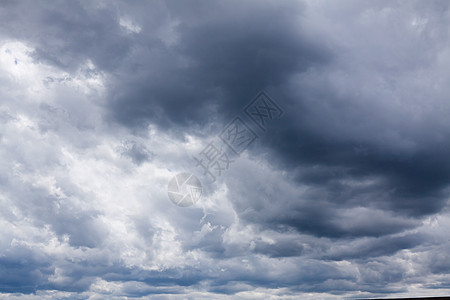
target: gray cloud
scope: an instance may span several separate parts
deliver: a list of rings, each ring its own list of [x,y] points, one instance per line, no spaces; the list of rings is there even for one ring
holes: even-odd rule
[[[181,3],[176,1],[128,3],[122,0],[108,3],[86,1],[50,3],[43,1],[5,1],[0,4],[0,193],[2,233],[0,240],[0,291],[6,296],[65,298],[177,297],[208,298],[297,298],[358,297],[432,295],[447,293],[449,283],[447,232],[450,165],[447,155],[449,148],[448,61],[448,2],[440,1],[398,3],[347,0],[342,2],[292,1],[278,3],[271,1]],[[166,196],[167,181],[179,171],[200,172],[191,159],[263,88],[285,109],[283,117],[268,124],[266,133],[252,125],[259,137],[215,184],[202,177],[205,197],[191,209],[174,206]]]

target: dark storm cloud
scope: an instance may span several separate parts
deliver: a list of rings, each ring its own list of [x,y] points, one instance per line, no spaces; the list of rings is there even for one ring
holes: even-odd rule
[[[113,72],[115,78],[111,84],[109,108],[113,119],[129,126],[144,126],[149,123],[164,125],[183,125],[200,126],[211,120],[222,121],[239,111],[248,100],[261,88],[280,84],[293,73],[303,71],[314,64],[322,64],[330,60],[330,51],[323,45],[318,45],[302,28],[298,19],[305,7],[300,3],[286,3],[279,5],[259,5],[255,2],[210,3],[199,2],[201,9],[196,10],[174,1],[169,1],[164,4],[160,3],[146,8],[150,16],[145,16],[143,8],[136,9],[133,4],[119,3],[108,7],[85,2],[77,2],[60,4],[50,7],[46,2],[16,2],[4,5],[9,9],[3,9],[4,31],[14,32],[17,36],[36,45],[34,55],[36,59],[52,63],[67,69],[76,68],[90,58],[101,70]],[[141,31],[131,34],[119,25],[120,15],[133,13],[133,17],[141,22]],[[167,45],[158,32],[158,27],[170,26],[176,42]],[[41,25],[37,28],[32,26],[35,22]],[[25,9],[32,6],[33,10]]]
[[[359,197],[365,193],[378,194],[382,191],[388,191],[390,195],[380,196],[375,199],[367,197],[357,199],[366,205],[374,204],[383,208],[413,215],[420,215],[438,212],[446,202],[445,192],[450,176],[450,166],[447,155],[450,144],[444,139],[412,154],[405,154],[400,151],[394,152],[381,149],[380,145],[373,145],[362,143],[356,139],[352,142],[336,140],[336,137],[322,137],[306,132],[304,128],[296,131],[291,128],[285,128],[268,138],[268,144],[273,146],[284,166],[292,169],[300,167],[297,171],[297,180],[311,185],[325,187],[328,192],[332,202],[337,202],[342,204],[355,201],[355,197]],[[368,187],[357,188],[348,186],[339,182],[343,180],[368,180],[372,178],[382,178],[382,182],[378,182]],[[316,126],[327,126],[325,117],[316,120]],[[422,143],[422,137],[418,136],[417,143]],[[304,114],[300,113],[297,117],[302,120]],[[316,130],[311,128],[312,133]]]
[[[379,100],[362,95],[348,99],[337,97],[335,88],[321,81],[315,86],[306,86],[294,95],[281,90],[290,76],[307,72],[312,69],[326,72],[330,63],[347,63],[334,52],[329,41],[312,39],[300,21],[305,5],[286,3],[275,9],[270,5],[202,3],[202,9],[196,11],[169,1],[165,10],[176,23],[172,32],[177,38],[173,45],[155,42],[145,25],[140,38],[145,44],[137,44],[133,54],[125,62],[135,69],[120,69],[121,75],[113,87],[111,114],[119,122],[135,128],[153,122],[174,131],[174,125],[183,125],[186,133],[194,128],[203,135],[210,122],[217,126],[235,114],[262,88],[272,88],[288,111],[283,121],[276,123],[269,134],[263,138],[263,144],[275,151],[273,159],[289,169],[314,167],[322,170],[317,173],[299,172],[297,181],[319,186],[327,191],[327,202],[353,206],[355,201],[365,206],[369,205],[409,215],[420,216],[438,212],[446,202],[444,195],[450,175],[450,165],[446,157],[450,145],[443,139],[430,138],[428,132],[436,130],[431,122],[416,124],[410,121],[406,113],[398,114],[398,121],[384,120],[384,109],[370,103]],[[380,40],[379,46],[386,56],[372,59],[382,67],[376,71],[387,79],[393,76],[384,66],[396,58],[396,69],[409,68],[412,57],[417,56],[422,63],[412,67],[413,71],[432,61],[428,54],[415,53],[413,48],[400,57]],[[376,177],[382,181],[360,190],[336,182],[335,178],[357,180]],[[404,139],[420,146],[415,152],[405,154],[400,144]],[[390,132],[399,135],[399,140],[379,140],[378,132]],[[354,104],[359,100],[369,103],[366,109]],[[422,47],[421,41],[411,38],[410,43]],[[363,128],[352,137],[353,127]],[[368,115],[371,107],[376,108],[373,115]],[[309,225],[317,231],[321,226]],[[398,97],[409,97],[406,92]],[[429,14],[438,11],[431,8]],[[394,32],[388,39],[396,37]]]
[[[266,147],[255,150],[258,155],[271,149],[273,154],[269,159],[277,169],[290,170],[296,182],[310,186],[310,192],[302,196],[270,194],[268,201],[262,201],[250,188],[247,194],[240,189],[235,196],[235,206],[242,210],[241,217],[256,223],[263,223],[274,220],[273,228],[283,224],[314,235],[331,237],[378,236],[402,231],[420,224],[412,220],[400,221],[403,217],[418,218],[439,212],[446,205],[450,174],[450,166],[447,153],[450,148],[448,126],[444,111],[448,112],[445,95],[440,91],[426,97],[414,85],[412,77],[420,74],[431,65],[435,64],[435,58],[427,52],[415,52],[427,46],[424,40],[432,39],[433,24],[418,36],[411,35],[406,19],[396,29],[370,41],[379,50],[371,53],[370,48],[336,43],[336,48],[344,52],[332,54],[333,60],[327,64],[314,66],[298,76],[298,80],[284,85],[285,91],[275,89],[282,98],[286,113],[281,122],[276,122],[259,144]],[[388,211],[391,217],[371,218],[369,211],[364,222],[352,222],[353,215],[341,219],[340,209],[367,207]],[[436,102],[443,106],[441,111],[429,109],[425,101]],[[431,6],[421,17],[440,14],[438,8]],[[349,17],[350,21],[333,19],[350,27],[354,19]],[[377,27],[369,27],[370,33],[380,34]],[[440,75],[439,70],[428,75],[437,79]],[[357,53],[355,57],[346,57],[345,51]],[[409,36],[406,42],[400,38],[406,31]],[[439,55],[438,47],[426,50]],[[346,11],[345,5],[342,12],[358,15],[355,11]],[[423,88],[428,90],[432,85],[425,82]],[[393,62],[396,70],[388,69]],[[390,20],[379,25],[384,28]],[[361,14],[370,12],[361,8]],[[364,85],[374,90],[364,90]],[[397,49],[404,49],[400,56]],[[410,65],[418,59],[420,63]],[[398,17],[395,12],[391,18]]]
[[[169,1],[168,5],[171,18],[177,23],[172,32],[178,38],[174,45],[136,45],[135,54],[127,61],[134,69],[122,69],[123,75],[115,83],[112,94],[113,101],[111,109],[112,117],[129,126],[142,126],[150,122],[167,126],[189,125],[195,128],[213,120],[222,122],[236,113],[249,101],[260,88],[280,84],[292,73],[305,70],[312,65],[326,62],[330,57],[327,49],[316,45],[311,38],[301,32],[301,26],[291,16],[302,13],[303,6],[299,4],[286,3],[276,8],[255,5],[253,2],[211,3],[201,2],[201,10],[195,10],[178,3]],[[132,76],[135,71],[140,77]],[[144,28],[141,35],[147,34]],[[144,42],[150,37],[143,37]]]
[[[7,132],[0,130],[2,159],[16,163],[14,171],[0,173],[0,185],[15,208],[1,212],[2,218],[11,224],[26,216],[35,227],[48,229],[73,252],[88,253],[82,258],[62,258],[41,254],[41,250],[9,247],[0,260],[1,271],[11,276],[0,276],[0,290],[30,293],[40,289],[83,292],[96,288],[96,280],[122,285],[117,294],[131,296],[183,293],[185,287],[230,295],[253,288],[287,288],[290,292],[363,293],[391,293],[405,291],[408,284],[418,278],[408,269],[411,265],[427,274],[448,275],[448,254],[427,217],[446,213],[450,173],[450,135],[447,42],[448,4],[439,1],[413,2],[405,6],[392,2],[346,1],[338,3],[249,1],[245,2],[173,1],[103,3],[86,1],[49,3],[42,1],[10,1],[0,4],[0,37],[17,39],[31,46],[34,61],[70,73],[81,72],[86,80],[104,75],[101,113],[106,129],[94,121],[100,116],[89,113],[91,106],[68,92],[60,92],[57,104],[30,104],[22,115],[38,116],[38,134],[50,136],[54,131],[72,141],[70,146],[45,145],[37,149],[21,130],[31,127],[22,116],[0,108],[2,126],[13,122],[24,137],[17,137],[18,145],[8,143]],[[186,134],[200,139],[216,134],[262,89],[266,89],[286,112],[281,119],[274,121],[223,178],[221,190],[202,207],[182,211],[168,202],[160,203],[160,191],[140,187],[134,196],[132,180],[113,180],[120,168],[155,173],[181,162],[151,162],[164,156],[169,147],[157,147],[154,135],[146,145],[148,125],[156,125],[155,135],[167,135],[171,141],[186,141]],[[84,192],[82,176],[92,180],[119,182],[120,188],[112,191]],[[74,157],[71,147],[84,150],[79,173],[66,175],[61,156]],[[45,88],[77,79],[51,76],[44,77]],[[116,143],[108,132],[118,129],[136,135]],[[131,214],[123,216],[122,205],[132,205]],[[110,204],[115,190],[124,198]],[[97,210],[89,205],[104,196]],[[93,135],[83,140],[83,134],[90,131]],[[55,176],[54,185],[44,181]],[[30,180],[20,174],[35,174]],[[115,160],[113,152],[125,160]],[[100,164],[89,168],[104,156]]]
[[[325,255],[326,258],[335,260],[350,259],[367,259],[395,254],[395,253],[404,249],[410,249],[423,243],[427,240],[424,235],[416,234],[409,234],[402,236],[390,236],[366,240],[361,240],[350,246],[338,246],[330,250],[330,252]]]
[[[37,253],[25,247],[17,247],[3,254],[0,260],[0,291],[8,293],[12,292],[31,293],[36,291],[40,285],[46,282],[47,277],[53,273],[50,258],[43,253]]]

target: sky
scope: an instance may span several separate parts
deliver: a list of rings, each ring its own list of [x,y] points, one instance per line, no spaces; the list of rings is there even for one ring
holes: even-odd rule
[[[5,0],[0,2],[0,299],[322,299],[450,295],[450,84],[450,3],[446,1],[285,0],[177,1],[57,1]],[[187,174],[201,184],[201,197],[185,205],[172,203],[168,189],[178,174]],[[185,184],[181,193],[192,192]]]

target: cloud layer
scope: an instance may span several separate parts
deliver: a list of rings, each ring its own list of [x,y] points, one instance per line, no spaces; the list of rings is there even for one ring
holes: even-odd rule
[[[49,3],[45,1],[7,1],[0,3],[0,229],[0,297],[82,299],[135,297],[276,299],[440,295],[449,294],[450,271],[448,198],[450,171],[450,138],[449,103],[450,57],[449,34],[450,14],[447,2],[345,1],[261,1],[195,2],[159,1],[134,3],[91,1]],[[229,168],[213,183],[192,160],[238,115],[259,137],[239,156],[234,156]],[[176,207],[167,197],[167,183],[178,172],[192,172],[202,180],[204,198],[190,208]],[[283,116],[268,123],[265,132],[253,124],[242,110],[263,89],[285,110]]]

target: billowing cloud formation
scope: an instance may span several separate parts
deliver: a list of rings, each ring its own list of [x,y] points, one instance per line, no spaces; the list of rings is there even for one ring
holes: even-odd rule
[[[0,291],[2,296],[27,298],[111,298],[155,296],[177,298],[310,298],[443,295],[449,292],[448,194],[449,190],[450,164],[447,154],[450,149],[449,92],[450,49],[448,31],[450,14],[447,1],[400,2],[328,1],[213,1],[91,2],[4,1],[0,5],[0,223]],[[239,114],[259,136],[213,184],[192,159],[209,144],[230,120]],[[202,180],[204,198],[190,208],[179,208],[168,200],[166,183],[180,171],[194,172]],[[284,110],[283,116],[269,123],[265,131],[252,124],[242,109],[263,88]]]

